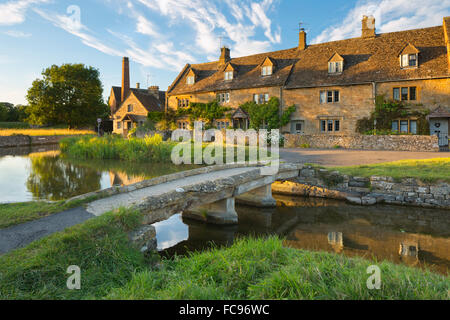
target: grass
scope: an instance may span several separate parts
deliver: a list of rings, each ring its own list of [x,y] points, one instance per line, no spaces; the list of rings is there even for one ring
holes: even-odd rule
[[[91,135],[96,133],[90,130],[86,130],[64,129],[0,129],[0,136],[24,135],[33,136],[43,136],[66,135]]]
[[[155,256],[145,256],[129,245],[127,233],[141,224],[141,216],[137,211],[120,210],[114,213],[109,213],[36,242],[26,247],[0,257],[0,299],[220,299],[448,299],[448,289],[450,285],[450,278],[430,272],[384,262],[376,264],[381,268],[382,290],[368,290],[366,286],[368,275],[365,269],[374,262],[334,254],[303,251],[284,247],[282,240],[275,237],[264,239],[245,238],[238,240],[231,248],[216,248],[200,253],[193,253],[186,257],[178,257],[155,264]],[[81,271],[81,290],[67,290],[66,283],[69,276],[65,271],[72,265],[79,266]]]
[[[93,197],[82,200],[65,201],[51,202],[35,201],[19,203],[0,204],[0,229],[6,228],[15,225],[38,219],[48,216],[55,213],[80,206],[83,204],[94,200],[96,198]]]
[[[0,122],[0,129],[29,129],[30,127],[31,126],[27,123],[19,122]]]
[[[162,267],[159,271],[148,270],[134,274],[132,279],[125,287],[113,289],[107,298],[114,299],[250,299],[413,299],[448,299],[448,290],[450,286],[450,278],[417,269],[384,262],[376,264],[381,268],[382,285],[380,290],[368,290],[366,284],[369,275],[365,272],[373,262],[357,258],[348,258],[342,255],[303,251],[284,247],[282,241],[275,237],[265,239],[241,239],[230,248],[217,248],[201,253],[194,253],[187,257],[178,257],[171,261],[164,261]]]
[[[89,220],[83,224],[70,228],[63,232],[54,234],[41,240],[34,242],[25,248],[14,251],[0,257],[0,300],[9,299],[91,299],[100,298],[109,293],[112,288],[126,285],[136,270],[144,270],[147,263],[145,257],[136,249],[129,246],[127,232],[139,225],[141,215],[136,212],[122,210],[116,213],[110,213],[98,218]],[[70,275],[65,272],[70,265],[79,265],[81,272],[81,290],[67,290],[66,283]]]
[[[441,181],[450,182],[450,157],[448,158],[440,158],[424,160],[404,160],[392,162],[377,164],[354,166],[326,168],[330,170],[336,170],[344,174],[363,177],[378,176],[387,176],[392,177],[396,180],[400,180],[404,178],[416,178],[425,182],[432,182]]]
[[[138,138],[134,138],[124,139],[123,137],[115,135],[109,135],[102,137],[73,137],[60,140],[60,147],[62,154],[70,158],[77,159],[110,159],[121,160],[129,162],[144,162],[171,163],[171,157],[172,151],[179,143],[172,141],[163,141],[161,135],[156,135],[142,139]],[[214,157],[215,150],[210,151],[208,147],[214,144],[202,143],[202,150],[204,155],[211,153]],[[191,163],[194,163],[194,154],[193,156],[194,144],[191,142],[183,142],[191,152]],[[254,148],[255,154],[259,157],[256,147],[251,147],[245,146],[245,159],[249,158],[250,151]],[[223,153],[224,162],[226,162],[226,146],[224,146]],[[234,159],[237,160],[237,147],[234,147]],[[182,156],[182,148],[180,148],[180,156]]]

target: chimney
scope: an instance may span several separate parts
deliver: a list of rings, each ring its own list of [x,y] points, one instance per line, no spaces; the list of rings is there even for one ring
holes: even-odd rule
[[[158,99],[159,99],[159,86],[151,86],[149,87],[148,88],[148,93],[152,95]]]
[[[372,16],[363,16],[362,23],[362,38],[372,38],[376,37],[375,28],[375,18]]]
[[[124,57],[123,59],[122,68],[122,81],[121,98],[121,102],[123,102],[127,96],[130,90],[130,80],[129,65],[129,61],[128,57]]]
[[[136,88],[139,89],[140,89],[140,83],[138,83],[140,82],[136,83]]]
[[[301,27],[299,34],[299,47],[298,45],[299,50],[305,50],[307,46],[307,35],[304,29],[302,28]]]
[[[450,70],[450,16],[448,17],[444,17],[443,22],[443,26],[445,39],[447,50],[448,64],[449,72]]]
[[[230,61],[231,60],[230,55],[230,49],[224,46],[224,47],[221,48],[221,55],[219,60],[219,64],[222,65],[223,65]]]

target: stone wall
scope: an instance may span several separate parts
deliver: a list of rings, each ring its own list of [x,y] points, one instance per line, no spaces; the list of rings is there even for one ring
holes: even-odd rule
[[[450,209],[450,184],[445,182],[427,183],[421,181],[417,179],[409,178],[400,181],[396,181],[391,177],[383,177],[373,176],[369,178],[344,175],[336,171],[331,172],[325,169],[320,169],[307,166],[300,171],[299,177],[282,182],[277,182],[272,185],[272,191],[276,193],[290,195],[306,196],[346,200],[352,203],[363,205],[373,205],[378,203],[382,203],[417,206],[424,207],[433,207]]]
[[[424,151],[439,152],[438,136],[400,135],[381,135],[377,136],[369,135],[353,135],[343,136],[322,134],[318,135],[285,134],[285,148],[293,148],[304,147],[329,149],[334,148],[356,149],[367,150],[381,150],[404,151]]]
[[[62,139],[71,136],[69,135],[65,135],[43,136],[38,136],[16,135],[10,136],[0,136],[0,147],[20,147],[34,145],[56,144]]]

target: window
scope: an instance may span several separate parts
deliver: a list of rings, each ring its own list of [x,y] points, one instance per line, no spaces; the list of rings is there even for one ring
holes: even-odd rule
[[[417,134],[417,120],[401,119],[400,120],[396,120],[392,121],[391,131],[396,132],[408,134]]]
[[[181,129],[188,129],[189,125],[189,123],[185,121],[179,121],[178,124],[178,128]]]
[[[416,101],[417,99],[417,87],[403,87],[401,88],[393,88],[393,99],[397,101]]]
[[[272,66],[263,66],[262,69],[262,76],[267,76],[272,75]]]
[[[340,130],[341,123],[340,120],[321,120],[320,123],[320,128],[322,132],[339,132]]]
[[[132,129],[132,122],[126,122],[127,126],[127,130],[128,130]]]
[[[121,122],[117,122],[117,129],[121,129],[121,127],[122,123]]]
[[[188,76],[187,79],[187,84],[189,85],[193,85],[195,83],[195,79],[194,76]]]
[[[343,72],[343,63],[342,61],[340,62],[329,62],[328,65],[328,72],[331,74],[338,74]]]
[[[220,103],[226,103],[230,102],[230,93],[218,93],[217,96],[217,101]]]
[[[321,104],[328,103],[336,103],[340,101],[340,92],[336,90],[337,91],[321,91],[320,94],[320,102]]]
[[[263,104],[268,102],[270,98],[269,94],[267,93],[265,94],[254,94],[253,99],[255,103],[259,104]]]
[[[189,103],[190,103],[189,99],[179,99],[178,102],[178,107],[181,108],[189,107]]]
[[[405,54],[401,56],[401,67],[405,68],[410,67],[417,67],[418,65],[418,55],[416,54]]]
[[[229,71],[225,72],[225,80],[228,81],[233,79],[233,71]]]
[[[128,106],[128,112],[133,112],[133,105],[131,104],[129,105]]]

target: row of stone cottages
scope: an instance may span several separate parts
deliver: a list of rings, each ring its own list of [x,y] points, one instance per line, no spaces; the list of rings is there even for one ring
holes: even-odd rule
[[[281,100],[280,112],[289,105],[296,105],[296,110],[291,116],[290,123],[282,128],[282,133],[338,135],[355,135],[357,120],[369,116],[374,110],[376,96],[383,95],[389,99],[407,102],[412,109],[429,110],[430,133],[442,136],[441,143],[448,144],[448,129],[450,125],[450,17],[444,17],[442,26],[381,34],[375,33],[375,18],[364,16],[362,22],[362,33],[360,37],[338,41],[308,45],[305,30],[300,30],[298,47],[289,49],[231,59],[230,49],[223,47],[218,61],[198,64],[187,64],[172,83],[167,92],[160,91],[156,85],[147,89],[130,88],[128,58],[124,58],[122,72],[122,87],[113,87],[109,102],[114,122],[114,132],[125,134],[131,127],[144,123],[148,111],[184,108],[191,102],[209,102],[217,98],[221,104],[233,108],[232,116],[222,119],[215,119],[217,128],[230,127],[247,129],[249,122],[248,115],[238,107],[251,99],[260,104],[266,102],[272,97],[277,97]],[[417,118],[407,117],[392,120],[392,131],[417,134]],[[190,128],[189,118],[180,118],[178,122],[178,128]]]

